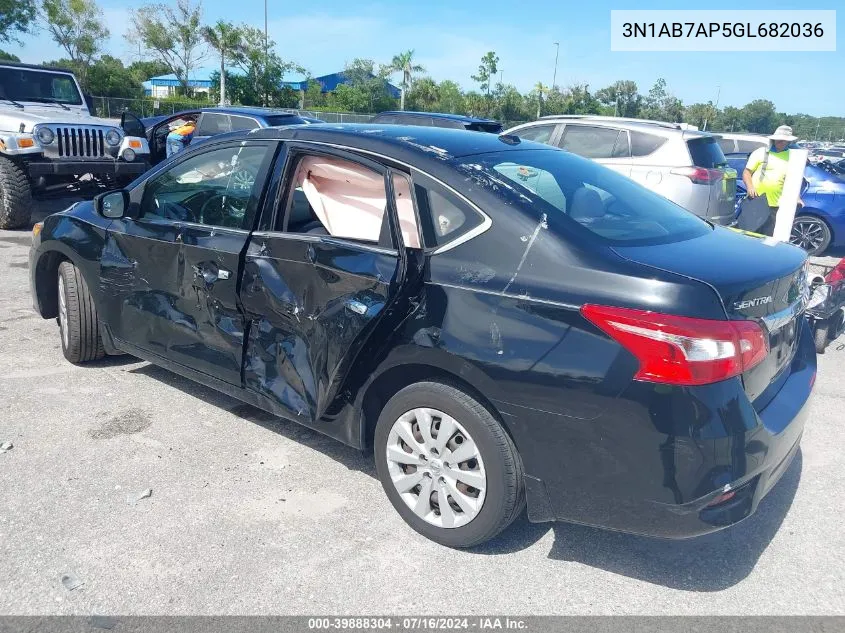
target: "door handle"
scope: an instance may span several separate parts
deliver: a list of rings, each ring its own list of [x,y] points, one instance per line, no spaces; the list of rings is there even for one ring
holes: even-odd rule
[[[356,314],[362,316],[366,314],[369,308],[363,303],[354,299],[350,299],[346,301],[345,305],[347,309]]]

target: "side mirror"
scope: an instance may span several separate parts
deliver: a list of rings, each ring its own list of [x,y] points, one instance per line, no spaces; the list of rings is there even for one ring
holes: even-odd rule
[[[94,197],[93,202],[95,209],[102,217],[110,219],[118,219],[124,217],[129,206],[129,195],[127,191],[123,190],[118,190],[100,194]]]

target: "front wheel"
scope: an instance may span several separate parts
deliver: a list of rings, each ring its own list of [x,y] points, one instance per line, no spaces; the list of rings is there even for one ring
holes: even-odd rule
[[[799,215],[794,219],[793,226],[790,238],[790,243],[798,246],[805,250],[811,256],[817,256],[822,254],[828,247],[832,238],[830,229],[824,221],[816,217],[808,215]]]
[[[63,353],[66,359],[73,364],[104,358],[105,354],[100,333],[97,311],[87,285],[78,268],[69,262],[61,262],[58,271],[58,322]]]
[[[472,397],[452,386],[435,382],[423,382],[406,387],[391,398],[379,417],[374,441],[376,468],[382,485],[393,506],[412,528],[433,541],[452,547],[471,547],[492,538],[509,526],[522,510],[525,504],[522,463],[512,440],[491,413]]]
[[[32,202],[30,183],[28,178],[23,170],[18,164],[7,158],[0,156],[0,229],[14,229],[28,226],[31,218]]]

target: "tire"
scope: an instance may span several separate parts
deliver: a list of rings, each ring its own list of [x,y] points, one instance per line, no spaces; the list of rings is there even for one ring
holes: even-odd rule
[[[31,218],[32,198],[29,180],[21,167],[15,162],[4,157],[0,157],[0,229],[14,229],[28,226]]]
[[[69,362],[76,364],[103,358],[105,353],[100,333],[97,311],[87,285],[78,268],[69,262],[63,262],[59,265],[58,276],[58,297],[59,315],[58,320],[63,354]]]
[[[464,392],[450,385],[437,382],[421,382],[404,388],[390,399],[379,416],[374,439],[375,462],[379,478],[389,499],[399,514],[415,531],[440,544],[456,548],[472,547],[491,539],[510,525],[523,510],[525,503],[522,462],[511,439],[490,411]],[[419,442],[413,447],[400,443],[399,427],[405,424],[402,437],[411,432],[413,441],[423,437],[420,427],[420,414],[434,436],[429,443]],[[424,454],[427,459],[416,465],[403,466],[394,459],[388,460],[388,448],[396,455],[413,460]],[[478,455],[455,464],[447,462],[452,455],[458,456],[459,446],[464,446],[463,455]],[[449,513],[439,513],[440,504],[444,499],[449,506]],[[399,488],[412,483],[416,477],[418,484],[401,494]],[[450,429],[449,437],[440,438],[440,433],[447,423]],[[421,507],[419,515],[412,507]],[[436,449],[438,442],[446,448]],[[468,482],[476,483],[475,489]]]
[[[814,329],[814,343],[817,354],[824,354],[829,340],[829,329],[830,323],[826,320],[818,322]]]
[[[792,231],[790,237],[790,243],[798,246],[802,248],[811,256],[819,256],[827,249],[830,244],[832,237],[831,229],[823,219],[810,215],[799,215],[794,218]]]

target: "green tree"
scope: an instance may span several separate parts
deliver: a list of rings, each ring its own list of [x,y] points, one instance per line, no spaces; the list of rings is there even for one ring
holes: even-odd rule
[[[741,115],[744,128],[751,132],[765,134],[772,134],[777,126],[776,121],[776,113],[774,105],[771,101],[761,99],[757,99],[746,105],[741,109]]]
[[[564,93],[565,105],[565,112],[568,114],[600,114],[600,105],[598,101],[590,92],[588,84],[577,84],[567,88]]]
[[[482,116],[487,114],[488,110],[488,105],[489,99],[480,93],[473,91],[464,94],[465,113],[471,116]]]
[[[276,51],[276,43],[272,40],[265,41],[263,30],[242,23],[239,28],[241,35],[241,45],[232,62],[233,66],[238,68],[246,78],[242,105],[261,105],[281,107],[290,100],[290,96],[283,86],[284,76],[290,72],[306,72],[298,63],[283,60]]]
[[[16,38],[17,33],[26,32],[36,17],[36,4],[35,0],[0,0],[0,42],[20,41]]]
[[[427,76],[415,81],[408,95],[408,102],[413,110],[426,111],[436,111],[437,107],[440,102],[440,92],[439,87],[435,81]],[[400,108],[404,110],[404,104],[400,103]]]
[[[133,27],[129,38],[142,44],[155,58],[166,66],[171,73],[175,74],[180,83],[183,94],[190,94],[189,77],[203,58],[203,40],[200,28],[202,17],[202,4],[191,0],[176,0],[175,6],[160,4],[148,4],[132,12],[131,19]]]
[[[642,97],[638,92],[638,88],[636,82],[628,80],[619,80],[608,86],[599,90],[595,94],[596,98],[604,105],[613,107],[613,111],[616,116],[635,118],[639,116],[642,103]]]
[[[94,0],[42,0],[41,9],[42,21],[56,43],[63,48],[71,62],[71,66],[77,75],[84,89],[89,90],[87,76],[90,64],[102,49],[103,43],[109,35],[109,31],[102,21],[102,13]]]
[[[439,100],[437,106],[437,110],[441,112],[454,113],[466,113],[466,107],[463,93],[456,82],[449,80],[444,80],[437,85]]]
[[[20,62],[20,59],[16,55],[12,54],[0,49],[0,60],[16,62]]]
[[[714,121],[714,110],[712,101],[707,103],[698,103],[689,105],[684,108],[683,121],[695,126],[699,129],[703,129],[705,120],[709,122],[709,127],[712,129]]]
[[[492,81],[495,77],[498,71],[499,58],[494,51],[490,51],[482,57],[478,70],[478,74],[470,77],[479,84],[480,90],[485,92],[489,99]]]
[[[412,49],[394,56],[389,66],[391,71],[402,73],[400,105],[401,110],[405,110],[405,104],[406,92],[411,88],[414,74],[425,72],[425,68],[421,65],[413,63],[414,50]]]
[[[742,111],[738,108],[731,106],[727,106],[718,113],[713,125],[710,129],[732,132],[736,132],[744,130],[742,116]]]
[[[529,101],[531,102],[533,111],[533,106],[536,106],[536,118],[540,118],[542,115],[544,97],[549,92],[549,88],[541,82],[537,82],[529,95]]]
[[[169,67],[159,60],[143,61],[139,60],[131,63],[127,68],[132,75],[137,81],[142,82],[149,80],[151,78],[169,73]]]
[[[681,100],[669,93],[666,87],[666,82],[663,78],[659,78],[646,96],[643,101],[643,108],[641,114],[645,119],[673,122],[681,122],[683,118],[683,104]]]
[[[307,109],[308,108],[321,107],[325,105],[326,99],[323,93],[321,84],[315,80],[309,79],[307,83],[307,87],[305,91],[303,107]]]
[[[503,122],[518,121],[522,121],[530,118],[526,106],[525,99],[515,86],[509,85],[503,85],[499,91],[494,114],[495,118]]]
[[[227,105],[226,92],[226,64],[240,53],[243,47],[241,30],[231,23],[220,20],[213,26],[206,26],[201,29],[202,37],[210,47],[216,51],[220,59],[220,75],[219,106]]]
[[[140,80],[132,72],[129,68],[125,68],[122,61],[109,55],[103,55],[89,66],[87,76],[87,90],[91,95],[126,98],[139,98],[143,96],[143,87]]]

